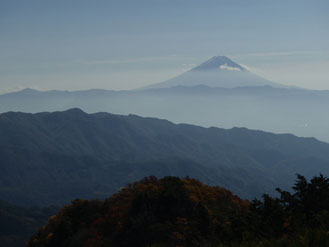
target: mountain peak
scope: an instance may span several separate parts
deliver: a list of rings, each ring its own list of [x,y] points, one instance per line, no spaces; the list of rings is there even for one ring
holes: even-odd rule
[[[215,70],[221,69],[219,70],[238,71],[242,71],[247,70],[235,62],[232,61],[232,60],[225,56],[215,56],[211,58],[198,66],[192,69],[192,71],[198,71],[213,70],[217,69]]]
[[[87,113],[82,110],[79,108],[72,108],[64,111],[60,111],[54,112],[60,115],[63,114],[69,117],[82,117],[87,116]]]
[[[201,64],[186,72],[173,78],[163,82],[152,85],[145,88],[169,88],[177,86],[181,86],[188,87],[201,85],[211,87],[233,88],[240,87],[262,86],[266,85],[279,88],[283,87],[282,85],[267,80],[254,74],[225,56],[214,56]]]
[[[66,110],[63,112],[77,114],[81,114],[86,115],[86,113],[82,110],[79,108],[73,108]]]
[[[27,93],[35,93],[40,91],[30,88],[25,88],[19,91],[16,92]]]

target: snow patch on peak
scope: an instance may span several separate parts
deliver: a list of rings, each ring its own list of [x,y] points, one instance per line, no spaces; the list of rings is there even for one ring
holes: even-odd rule
[[[219,66],[219,69],[231,71],[240,71],[242,70],[238,67],[234,67],[230,66],[226,63],[224,64]]]

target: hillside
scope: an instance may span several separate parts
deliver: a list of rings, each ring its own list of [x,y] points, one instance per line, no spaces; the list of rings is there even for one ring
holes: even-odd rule
[[[162,246],[200,246],[206,239],[211,237],[215,221],[225,225],[236,212],[242,214],[248,209],[249,203],[240,199],[227,190],[217,187],[211,187],[203,184],[193,179],[181,179],[174,177],[166,177],[160,180],[154,177],[150,177],[121,189],[119,193],[103,201],[74,200],[72,204],[65,206],[59,214],[51,217],[48,225],[32,238],[27,246],[40,246],[44,247],[51,246],[132,246],[153,246],[158,243]]]
[[[124,116],[105,113],[87,114],[77,108],[62,112],[29,114],[10,112],[0,115],[0,147],[1,169],[0,178],[1,186],[0,194],[2,199],[20,205],[39,205],[64,204],[75,198],[104,198],[128,183],[149,175],[164,176],[172,175],[184,177],[190,176],[212,185],[219,185],[227,188],[244,198],[258,196],[265,192],[272,192],[274,188],[279,187],[286,189],[290,187],[290,183],[297,172],[309,177],[321,173],[329,175],[329,144],[310,138],[299,138],[290,134],[279,135],[242,128],[235,128],[228,130],[216,128],[205,128],[184,124],[174,124],[168,121],[151,118],[144,118],[134,115]]]
[[[212,187],[190,178],[180,179],[176,177],[167,177],[160,179],[153,177],[146,178],[121,189],[120,192],[105,200],[96,200],[92,201],[77,199],[71,204],[64,207],[59,214],[51,216],[47,225],[43,227],[28,242],[27,247],[49,247],[80,246],[90,247],[113,246],[128,247],[132,246],[141,247],[152,246],[156,247],[167,246],[193,246],[200,247],[209,246],[218,247],[247,246],[251,247],[320,246],[328,246],[329,242],[328,231],[329,208],[328,204],[329,188],[329,179],[322,176],[315,177],[308,181],[302,176],[298,176],[292,193],[280,190],[281,198],[273,198],[267,195],[263,195],[263,200],[255,200],[251,202],[242,200],[227,190],[219,187]]]

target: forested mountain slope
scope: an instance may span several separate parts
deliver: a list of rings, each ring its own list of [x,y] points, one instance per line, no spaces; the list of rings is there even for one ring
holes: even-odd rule
[[[150,175],[162,176],[171,175],[196,177],[209,184],[221,185],[244,197],[258,196],[263,192],[271,191],[276,187],[288,188],[294,176],[298,172],[308,177],[322,173],[329,174],[329,144],[310,138],[299,138],[289,134],[279,135],[242,128],[235,128],[228,130],[216,128],[205,128],[184,124],[177,125],[165,120],[150,118],[143,118],[135,115],[123,116],[106,113],[87,114],[79,109],[72,109],[64,112],[42,113],[33,114],[9,112],[0,115],[0,148],[1,169],[0,178],[1,188],[0,195],[4,200],[23,205],[38,205],[63,204],[77,197],[90,198],[104,198],[129,182]]]

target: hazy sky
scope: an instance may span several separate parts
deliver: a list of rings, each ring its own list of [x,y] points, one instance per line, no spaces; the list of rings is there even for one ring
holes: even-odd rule
[[[329,89],[329,0],[224,0],[211,1],[207,0],[118,0],[0,0],[0,93],[30,87],[43,90],[56,89],[70,90],[94,88],[119,89],[128,89],[162,81],[179,74],[215,55],[226,55],[264,77],[281,83],[319,89]]]

